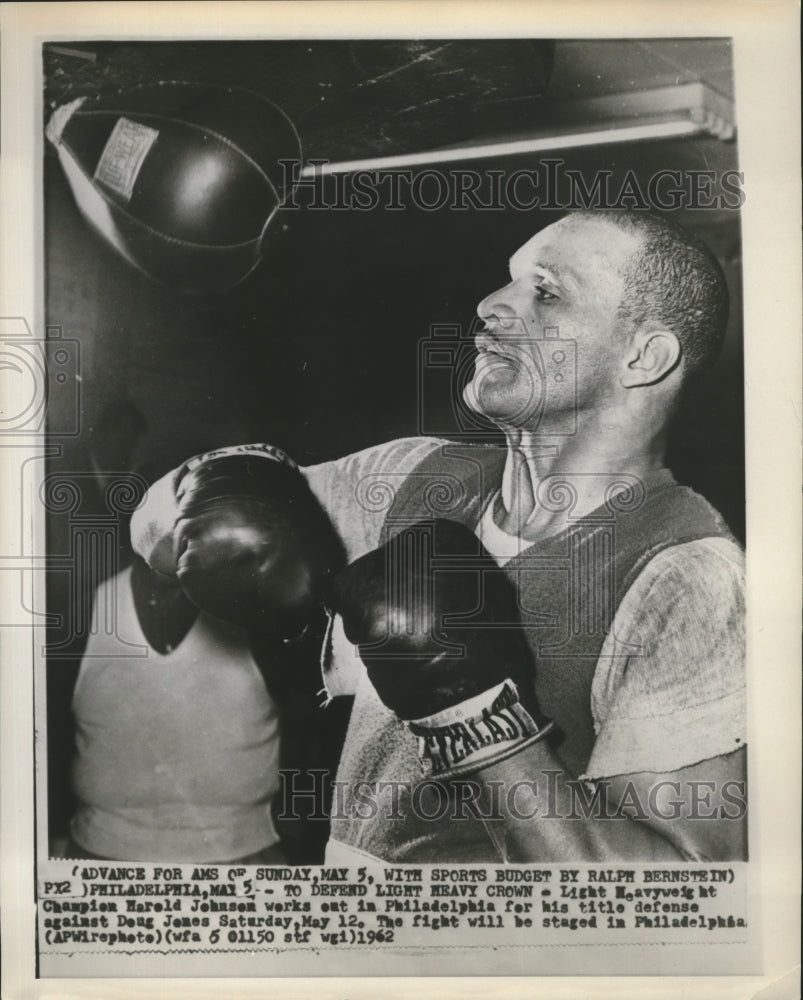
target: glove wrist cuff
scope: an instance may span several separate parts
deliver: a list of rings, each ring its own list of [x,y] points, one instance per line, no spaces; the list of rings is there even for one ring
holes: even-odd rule
[[[283,451],[275,446],[259,443],[224,447],[199,454],[186,460],[176,472],[174,483],[176,492],[184,477],[202,464],[218,459],[236,456],[259,457],[278,462],[294,470],[298,468],[297,464]]]
[[[537,722],[521,703],[515,683],[509,679],[467,700],[433,715],[408,722],[407,727],[418,740],[419,757],[425,776],[436,778],[459,777],[472,773],[500,760],[543,738],[553,728],[553,721],[544,719]]]

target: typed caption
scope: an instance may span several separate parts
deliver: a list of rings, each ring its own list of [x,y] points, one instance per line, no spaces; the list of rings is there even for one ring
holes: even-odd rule
[[[52,860],[41,865],[38,883],[38,925],[41,956],[80,957],[100,953],[124,955],[223,952],[308,952],[311,960],[333,950],[408,949],[445,951],[481,945],[497,948],[609,943],[638,945],[701,942],[736,944],[747,941],[747,900],[744,865],[620,866],[616,867],[539,865],[461,866],[264,867],[236,865],[153,864]]]

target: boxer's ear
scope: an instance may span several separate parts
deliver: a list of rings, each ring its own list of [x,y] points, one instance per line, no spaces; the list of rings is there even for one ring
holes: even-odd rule
[[[661,381],[677,368],[682,355],[681,345],[676,335],[668,330],[660,329],[649,329],[635,333],[626,352],[620,383],[625,389],[652,385]]]

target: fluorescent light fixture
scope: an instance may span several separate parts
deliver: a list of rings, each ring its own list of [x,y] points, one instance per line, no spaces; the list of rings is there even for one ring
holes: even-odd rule
[[[551,131],[524,137],[402,154],[345,161],[310,164],[302,170],[302,176],[311,177],[359,171],[376,171],[403,167],[503,157],[618,143],[682,137],[706,133],[727,140],[734,134],[732,103],[699,82],[630,93],[609,95],[584,101],[570,102],[550,109],[550,114],[563,123]]]
[[[305,177],[369,170],[382,170],[410,166],[510,156],[526,153],[542,152],[622,142],[630,142],[692,135],[701,132],[701,127],[688,120],[679,120],[652,124],[624,126],[563,135],[536,137],[530,139],[427,151],[416,153],[321,164],[303,168],[301,175]]]

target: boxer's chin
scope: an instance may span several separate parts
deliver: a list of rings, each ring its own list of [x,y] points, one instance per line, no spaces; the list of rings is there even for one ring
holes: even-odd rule
[[[478,366],[471,381],[467,384],[463,392],[464,401],[471,410],[495,422],[516,425],[528,424],[542,407],[542,383],[540,377],[526,369],[508,364],[504,366]]]
[[[499,419],[503,416],[505,408],[502,401],[496,398],[496,394],[488,392],[487,387],[483,390],[472,381],[466,385],[463,394],[465,404],[474,413],[491,420]]]

